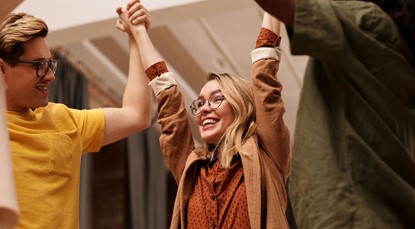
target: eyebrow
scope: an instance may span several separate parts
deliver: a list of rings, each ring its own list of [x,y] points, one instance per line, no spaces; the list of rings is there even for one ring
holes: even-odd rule
[[[217,89],[217,90],[212,91],[209,96],[209,97],[216,93],[221,92],[221,89]],[[205,98],[203,96],[199,95],[197,99]]]
[[[33,60],[36,61],[47,61],[48,62],[52,60],[54,58],[48,58],[50,59],[44,58],[37,58]]]
[[[55,58],[52,57],[54,56],[48,57],[50,58],[40,57],[36,57],[26,58],[22,58],[22,56],[20,56],[19,59],[21,58],[21,59],[33,61],[49,61]]]

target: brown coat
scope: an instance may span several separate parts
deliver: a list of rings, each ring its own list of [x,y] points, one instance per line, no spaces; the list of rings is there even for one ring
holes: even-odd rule
[[[252,78],[257,114],[256,118],[258,125],[256,133],[249,138],[243,146],[244,151],[250,155],[241,155],[248,202],[248,209],[251,228],[288,228],[285,213],[287,201],[285,189],[285,184],[290,168],[290,146],[289,133],[283,121],[284,107],[281,97],[282,86],[276,76],[280,62],[273,59],[257,60],[252,66]],[[175,85],[162,91],[157,95],[158,103],[158,121],[161,126],[162,133],[160,140],[163,155],[178,185],[178,187],[171,224],[171,228],[185,228],[186,222],[186,210],[189,197],[197,174],[198,163],[203,159],[193,151],[195,149],[183,98]]]

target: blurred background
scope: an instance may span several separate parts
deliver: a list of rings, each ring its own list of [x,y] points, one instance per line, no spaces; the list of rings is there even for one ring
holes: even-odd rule
[[[65,103],[72,108],[120,107],[128,70],[128,47],[127,36],[115,28],[117,6],[124,6],[128,1],[112,0],[65,1],[47,0],[38,1],[0,0],[0,19],[11,12],[26,12],[45,20],[50,30],[48,40],[52,53],[60,62],[55,82],[50,90],[50,101]],[[254,47],[262,19],[263,10],[252,0],[141,0],[142,4],[149,10],[152,18],[152,26],[149,33],[158,52],[167,61],[170,70],[176,73],[176,78],[188,104],[197,97],[199,91],[204,84],[206,75],[211,72],[221,73],[228,72],[250,79],[250,52]],[[161,156],[158,139],[159,133],[158,124],[154,121],[152,126],[144,132],[102,148],[101,152],[84,155],[82,165],[80,225],[82,229],[95,228],[168,228],[177,186],[171,176]],[[284,119],[293,135],[299,95],[307,56],[291,56],[288,38],[284,27],[282,27],[282,59],[278,76],[284,87],[283,93],[286,109]],[[196,143],[200,142],[193,124]]]

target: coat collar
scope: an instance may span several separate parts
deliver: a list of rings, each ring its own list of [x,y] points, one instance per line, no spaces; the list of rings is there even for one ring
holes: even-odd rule
[[[262,185],[260,164],[258,155],[259,151],[257,142],[257,138],[254,134],[245,142],[242,148],[245,153],[240,153],[243,166],[244,175],[247,197],[248,211],[250,223],[252,228],[261,228],[261,218],[262,210],[261,203],[263,193],[261,189]],[[184,213],[186,208],[186,204],[188,201],[192,188],[195,177],[194,176],[197,162],[204,159],[193,151],[189,156],[186,163],[183,176],[181,178],[179,187],[176,198],[172,222],[177,221],[173,224],[179,223],[179,219],[182,226],[186,224],[185,220],[186,218]]]

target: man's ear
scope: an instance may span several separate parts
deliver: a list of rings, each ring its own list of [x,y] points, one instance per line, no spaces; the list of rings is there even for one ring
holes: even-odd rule
[[[3,74],[5,74],[5,64],[4,60],[0,58],[0,69]]]

